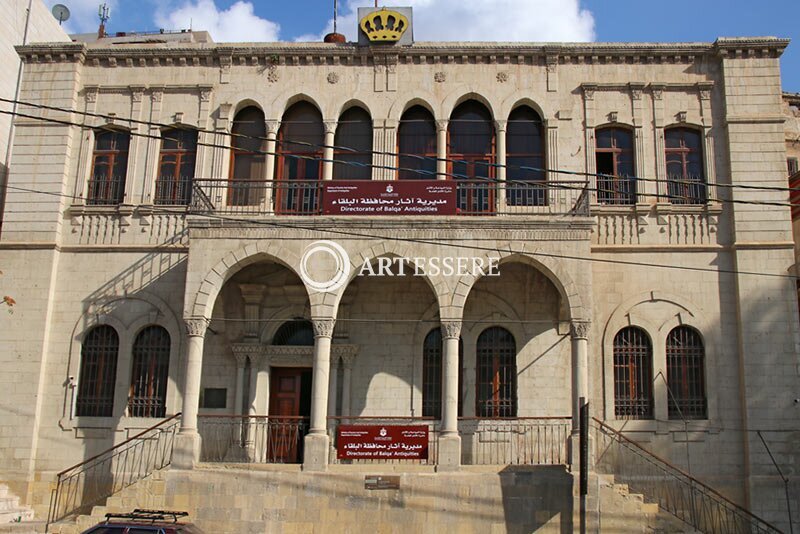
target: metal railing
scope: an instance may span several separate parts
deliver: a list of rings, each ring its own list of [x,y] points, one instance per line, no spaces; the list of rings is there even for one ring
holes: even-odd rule
[[[571,429],[571,418],[565,417],[522,418],[504,419],[459,418],[459,432],[461,436],[462,465],[562,465],[568,463],[567,444]]]
[[[189,201],[190,210],[196,213],[218,213],[248,215],[321,215],[323,205],[323,182],[319,180],[266,181],[262,180],[203,180],[197,179],[192,182],[193,192]],[[502,182],[488,182],[484,180],[456,180],[456,206],[458,214],[468,216],[493,215],[589,215],[589,207],[586,181],[515,182],[506,184]]]
[[[201,437],[200,462],[248,463],[301,463],[303,458],[303,439],[309,428],[309,421],[308,417],[248,416],[226,415],[215,416],[201,414],[198,418],[198,431]]]
[[[126,180],[124,176],[118,177],[94,176],[89,180],[86,198],[87,205],[117,205],[123,202],[125,191],[125,186]]]
[[[143,431],[115,446],[85,461],[62,471],[57,474],[56,487],[52,492],[48,516],[48,525],[77,513],[87,512],[90,507],[103,501],[114,494],[148,476],[156,470],[163,468],[171,464],[174,440],[180,423],[179,413]]]
[[[627,484],[632,491],[643,495],[646,501],[658,503],[659,507],[701,532],[734,534],[777,533],[781,531],[680,469],[648,451],[616,430],[593,417],[592,430],[595,440],[596,462],[595,467],[598,472],[614,475],[615,482]]]
[[[331,446],[329,458],[329,464],[377,464],[434,465],[438,464],[439,435],[440,421],[429,417],[379,416],[328,416],[328,430]],[[428,426],[428,459],[338,459],[337,454],[337,438],[339,425],[346,425],[395,426],[399,425]]]
[[[169,206],[185,206],[191,204],[192,188],[193,181],[191,177],[180,177],[176,178],[171,176],[166,177],[161,177],[156,180],[154,202],[155,205]]]

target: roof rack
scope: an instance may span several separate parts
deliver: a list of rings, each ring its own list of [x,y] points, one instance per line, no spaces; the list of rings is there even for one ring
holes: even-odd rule
[[[181,511],[152,510],[142,509],[136,509],[132,512],[126,513],[106,513],[105,517],[107,522],[112,519],[123,519],[154,522],[159,521],[166,521],[170,520],[174,523],[178,523],[178,518],[187,517],[189,513]]]

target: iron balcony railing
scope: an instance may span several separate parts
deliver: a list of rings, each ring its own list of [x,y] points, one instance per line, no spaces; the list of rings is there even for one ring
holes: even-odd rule
[[[205,180],[197,179],[192,182],[193,193],[189,201],[190,211],[197,213],[214,213],[240,215],[321,215],[323,207],[323,182],[318,180],[267,181],[261,180]],[[589,216],[589,200],[587,181],[515,182],[511,183],[489,182],[482,180],[456,180],[456,208],[459,215],[473,216],[496,215],[574,215]]]
[[[165,177],[161,177],[156,180],[155,189],[154,204],[162,206],[185,206],[190,204],[191,200],[193,179],[190,177],[178,177],[169,176]]]
[[[245,463],[301,463],[303,456],[303,439],[309,428],[309,419],[305,417],[272,416],[200,415],[198,419],[198,431],[202,439],[201,443],[200,462]]]
[[[463,417],[459,419],[459,432],[461,436],[462,465],[564,465],[568,463],[567,444],[571,429],[571,417],[541,417],[498,419],[490,419]]]
[[[107,205],[116,205],[121,204],[124,198],[126,181],[124,176],[111,177],[99,175],[101,176],[94,176],[89,180],[86,199],[87,205],[96,205],[100,206]]]
[[[627,484],[632,491],[643,495],[646,501],[657,503],[661,509],[673,515],[700,532],[734,534],[779,533],[777,528],[743,508],[702,482],[645,449],[616,430],[594,417],[591,430],[595,440],[596,461],[595,468],[599,472],[613,475],[615,482]]]
[[[329,463],[334,464],[398,464],[437,465],[438,459],[440,425],[439,421],[429,417],[377,416],[364,416],[358,417],[344,416],[336,417],[330,416],[328,420],[328,433],[330,438],[331,448],[329,458]],[[428,452],[427,459],[338,459],[338,431],[340,425],[398,426],[426,426],[428,430]]]
[[[56,479],[56,486],[52,493],[48,516],[48,525],[75,514],[86,512],[93,506],[171,463],[174,441],[180,422],[179,413],[143,431],[115,446],[87,460],[58,473]]]

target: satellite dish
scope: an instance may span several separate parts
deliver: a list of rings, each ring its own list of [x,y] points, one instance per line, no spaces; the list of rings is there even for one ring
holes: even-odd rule
[[[57,4],[53,6],[52,11],[53,16],[58,20],[60,25],[65,21],[67,21],[70,17],[70,11],[65,5],[61,4]]]

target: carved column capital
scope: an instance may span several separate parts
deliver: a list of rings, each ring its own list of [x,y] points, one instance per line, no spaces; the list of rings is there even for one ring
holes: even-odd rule
[[[266,132],[268,136],[273,135],[271,136],[277,135],[278,130],[280,126],[280,120],[269,119],[265,121]]]
[[[234,356],[237,364],[237,368],[243,368],[246,364],[248,356],[246,353],[236,353],[235,351]]]
[[[209,320],[205,318],[201,317],[194,317],[185,319],[185,325],[186,331],[188,336],[193,337],[203,337],[209,324]]]
[[[445,339],[459,339],[462,326],[462,321],[441,321],[441,327],[442,337]]]
[[[576,320],[571,322],[570,332],[572,339],[588,339],[591,322],[583,320]]]
[[[508,121],[506,120],[495,120],[495,125],[497,133],[504,132],[504,134],[507,130]]]
[[[354,361],[356,357],[356,353],[350,353],[346,354],[341,354],[341,359],[344,369],[352,369]]]
[[[336,129],[337,127],[338,121],[334,120],[326,120],[324,121],[323,122],[324,130],[325,134],[335,134]]]
[[[436,120],[435,123],[437,131],[445,131],[447,130],[449,121],[447,120]]]
[[[312,324],[314,332],[315,337],[332,337],[333,332],[336,320],[331,318],[332,319],[322,319],[312,320]]]

